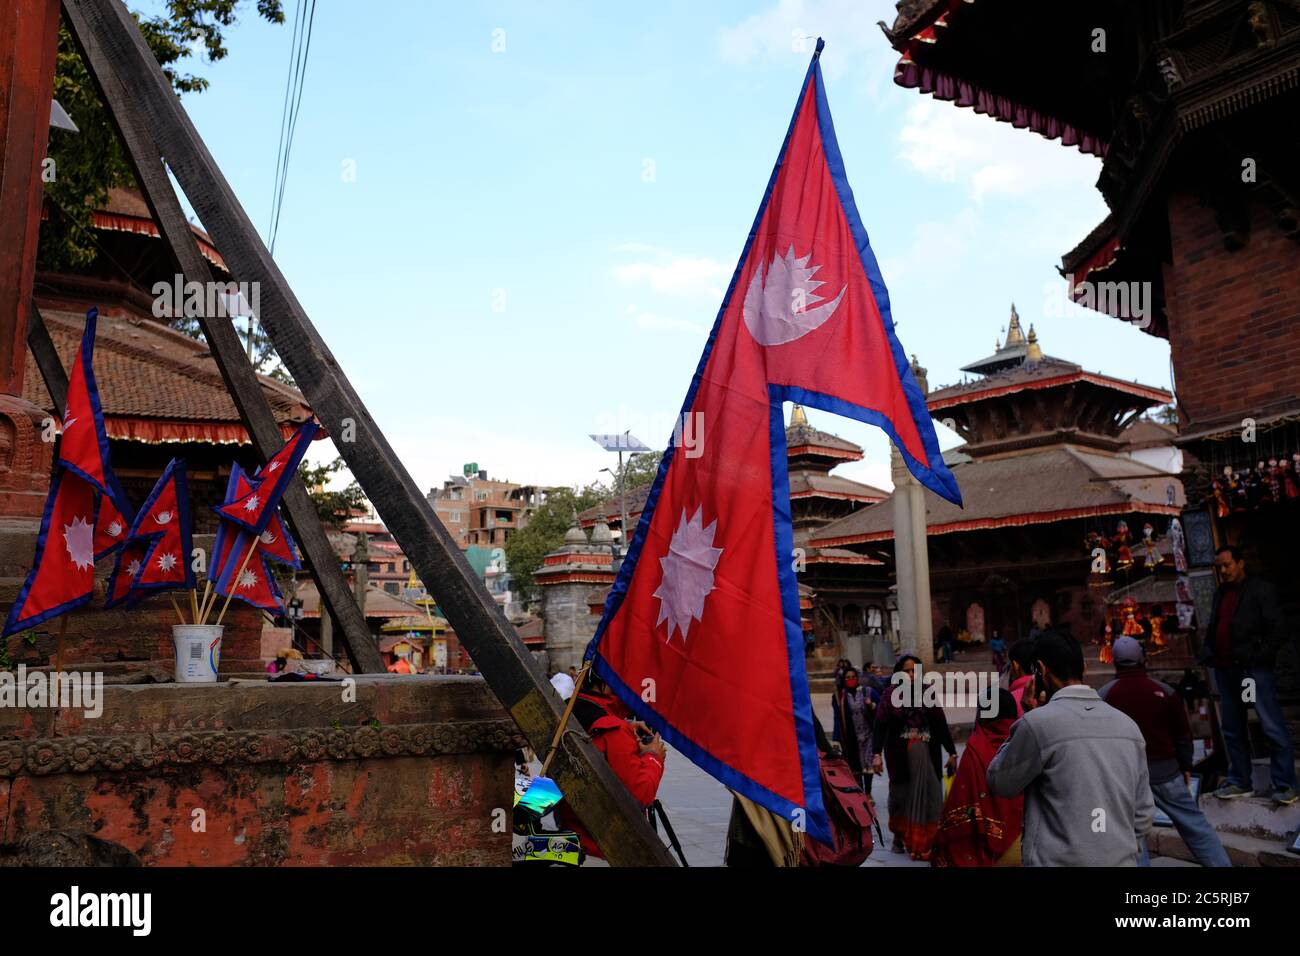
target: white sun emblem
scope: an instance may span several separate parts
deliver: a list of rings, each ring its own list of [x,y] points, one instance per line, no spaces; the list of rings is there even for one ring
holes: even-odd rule
[[[255,572],[251,569],[245,569],[240,576],[238,585],[239,589],[252,589],[256,587],[258,580]]]
[[[129,577],[133,579],[139,573],[141,566],[141,560],[136,559],[131,561],[127,568]]]
[[[244,510],[251,512],[256,511],[260,503],[260,499],[258,495],[254,494],[246,503],[244,506]]]
[[[117,537],[122,533],[123,527],[120,521],[115,520],[110,522],[107,529],[107,534],[111,537]]]
[[[159,570],[163,572],[171,572],[175,567],[177,562],[176,555],[169,553],[164,553],[159,556],[158,563]]]
[[[71,562],[80,570],[85,570],[93,565],[93,526],[82,517],[78,516],[73,518],[71,524],[64,526],[64,532],[65,543]]]
[[[743,318],[753,338],[763,346],[778,345],[795,340],[813,331],[830,319],[840,303],[847,289],[847,284],[833,300],[827,301],[815,292],[825,282],[812,278],[821,265],[808,266],[812,254],[797,258],[792,245],[784,256],[775,255],[765,277],[761,264],[754,272],[743,303]]]
[[[165,525],[170,523],[174,517],[174,512],[168,510],[164,510],[159,512],[155,515],[154,519],[158,525]]]
[[[704,527],[702,523],[702,507],[689,520],[683,508],[680,522],[672,537],[668,554],[660,559],[663,576],[659,587],[653,594],[662,601],[656,626],[668,620],[668,641],[676,630],[680,630],[683,640],[687,637],[692,619],[701,621],[706,597],[714,588],[714,571],[723,549],[712,547],[717,524],[716,520]]]

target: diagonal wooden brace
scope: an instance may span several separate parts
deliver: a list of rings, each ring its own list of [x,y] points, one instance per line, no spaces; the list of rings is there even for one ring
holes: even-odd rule
[[[210,265],[202,255],[167,174],[158,147],[141,117],[132,107],[126,92],[107,67],[101,46],[81,44],[79,31],[71,30],[123,142],[150,209],[186,281],[209,283],[213,278]],[[341,570],[340,562],[328,539],[316,509],[300,480],[294,479],[285,491],[282,505],[321,596],[323,613],[332,613],[355,671],[377,673],[385,670],[378,648]],[[197,318],[224,382],[245,427],[264,460],[279,450],[285,439],[229,317],[201,315]]]
[[[324,426],[336,439],[339,451],[493,690],[538,753],[547,750],[562,712],[558,696],[403,466],[302,308],[179,102],[124,5],[116,0],[64,0],[63,7],[74,35],[102,88],[119,85],[129,106],[150,134],[236,278],[260,283],[262,322],[281,358]],[[640,808],[584,734],[568,730],[551,770],[570,804],[614,865],[676,865],[665,846],[650,828]]]

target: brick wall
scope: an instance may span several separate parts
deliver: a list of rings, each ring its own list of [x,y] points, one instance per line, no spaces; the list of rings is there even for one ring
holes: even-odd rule
[[[1250,233],[1247,246],[1234,252],[1225,250],[1213,210],[1188,195],[1176,195],[1168,201],[1173,263],[1163,268],[1169,328],[1178,399],[1193,424],[1239,414],[1243,418],[1283,397],[1300,395],[1300,244],[1286,237],[1264,205],[1256,204],[1250,208]]]

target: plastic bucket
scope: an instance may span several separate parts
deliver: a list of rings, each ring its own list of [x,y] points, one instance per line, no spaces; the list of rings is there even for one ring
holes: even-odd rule
[[[220,660],[221,641],[224,628],[220,625],[173,625],[173,639],[175,647],[175,681],[180,682],[194,683],[203,682],[216,682]]]

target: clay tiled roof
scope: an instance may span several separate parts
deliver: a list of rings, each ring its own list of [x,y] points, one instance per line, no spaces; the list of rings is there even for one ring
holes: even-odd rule
[[[859,460],[863,453],[862,447],[832,434],[818,430],[807,424],[793,424],[786,428],[786,440],[787,448],[792,450],[798,448],[809,447],[841,453],[832,457],[841,457],[847,460]]]
[[[1140,418],[1122,432],[1122,438],[1131,448],[1142,448],[1163,445],[1172,445],[1177,433],[1175,429],[1168,425],[1145,418]]]
[[[109,437],[151,441],[171,440],[221,442],[248,442],[237,411],[205,343],[152,320],[127,313],[101,314],[98,321],[94,368]],[[85,318],[83,313],[43,308],[41,313],[65,368],[70,367],[81,339]],[[258,376],[276,419],[287,428],[310,417],[310,410],[298,390],[264,376]],[[45,410],[54,409],[34,360],[28,353],[23,396]]]
[[[1042,361],[1010,368],[964,384],[951,385],[930,393],[926,398],[927,404],[932,413],[979,399],[1029,389],[1054,387],[1082,382],[1131,394],[1155,403],[1168,403],[1174,397],[1166,390],[1097,373],[1084,372],[1079,365],[1045,356]]]
[[[1181,483],[1133,459],[1096,454],[1067,446],[997,459],[978,459],[954,466],[952,470],[962,492],[964,509],[934,495],[925,494],[927,526],[931,535],[969,530],[1040,523],[1096,515],[1133,513],[1177,515],[1185,501]],[[809,543],[819,549],[893,538],[893,508],[884,503],[869,506],[817,530]],[[1167,488],[1174,487],[1174,504],[1167,503]]]
[[[814,472],[800,471],[789,475],[791,498],[820,495],[858,500],[879,501],[889,496],[889,492],[869,485],[838,476],[822,474]]]

